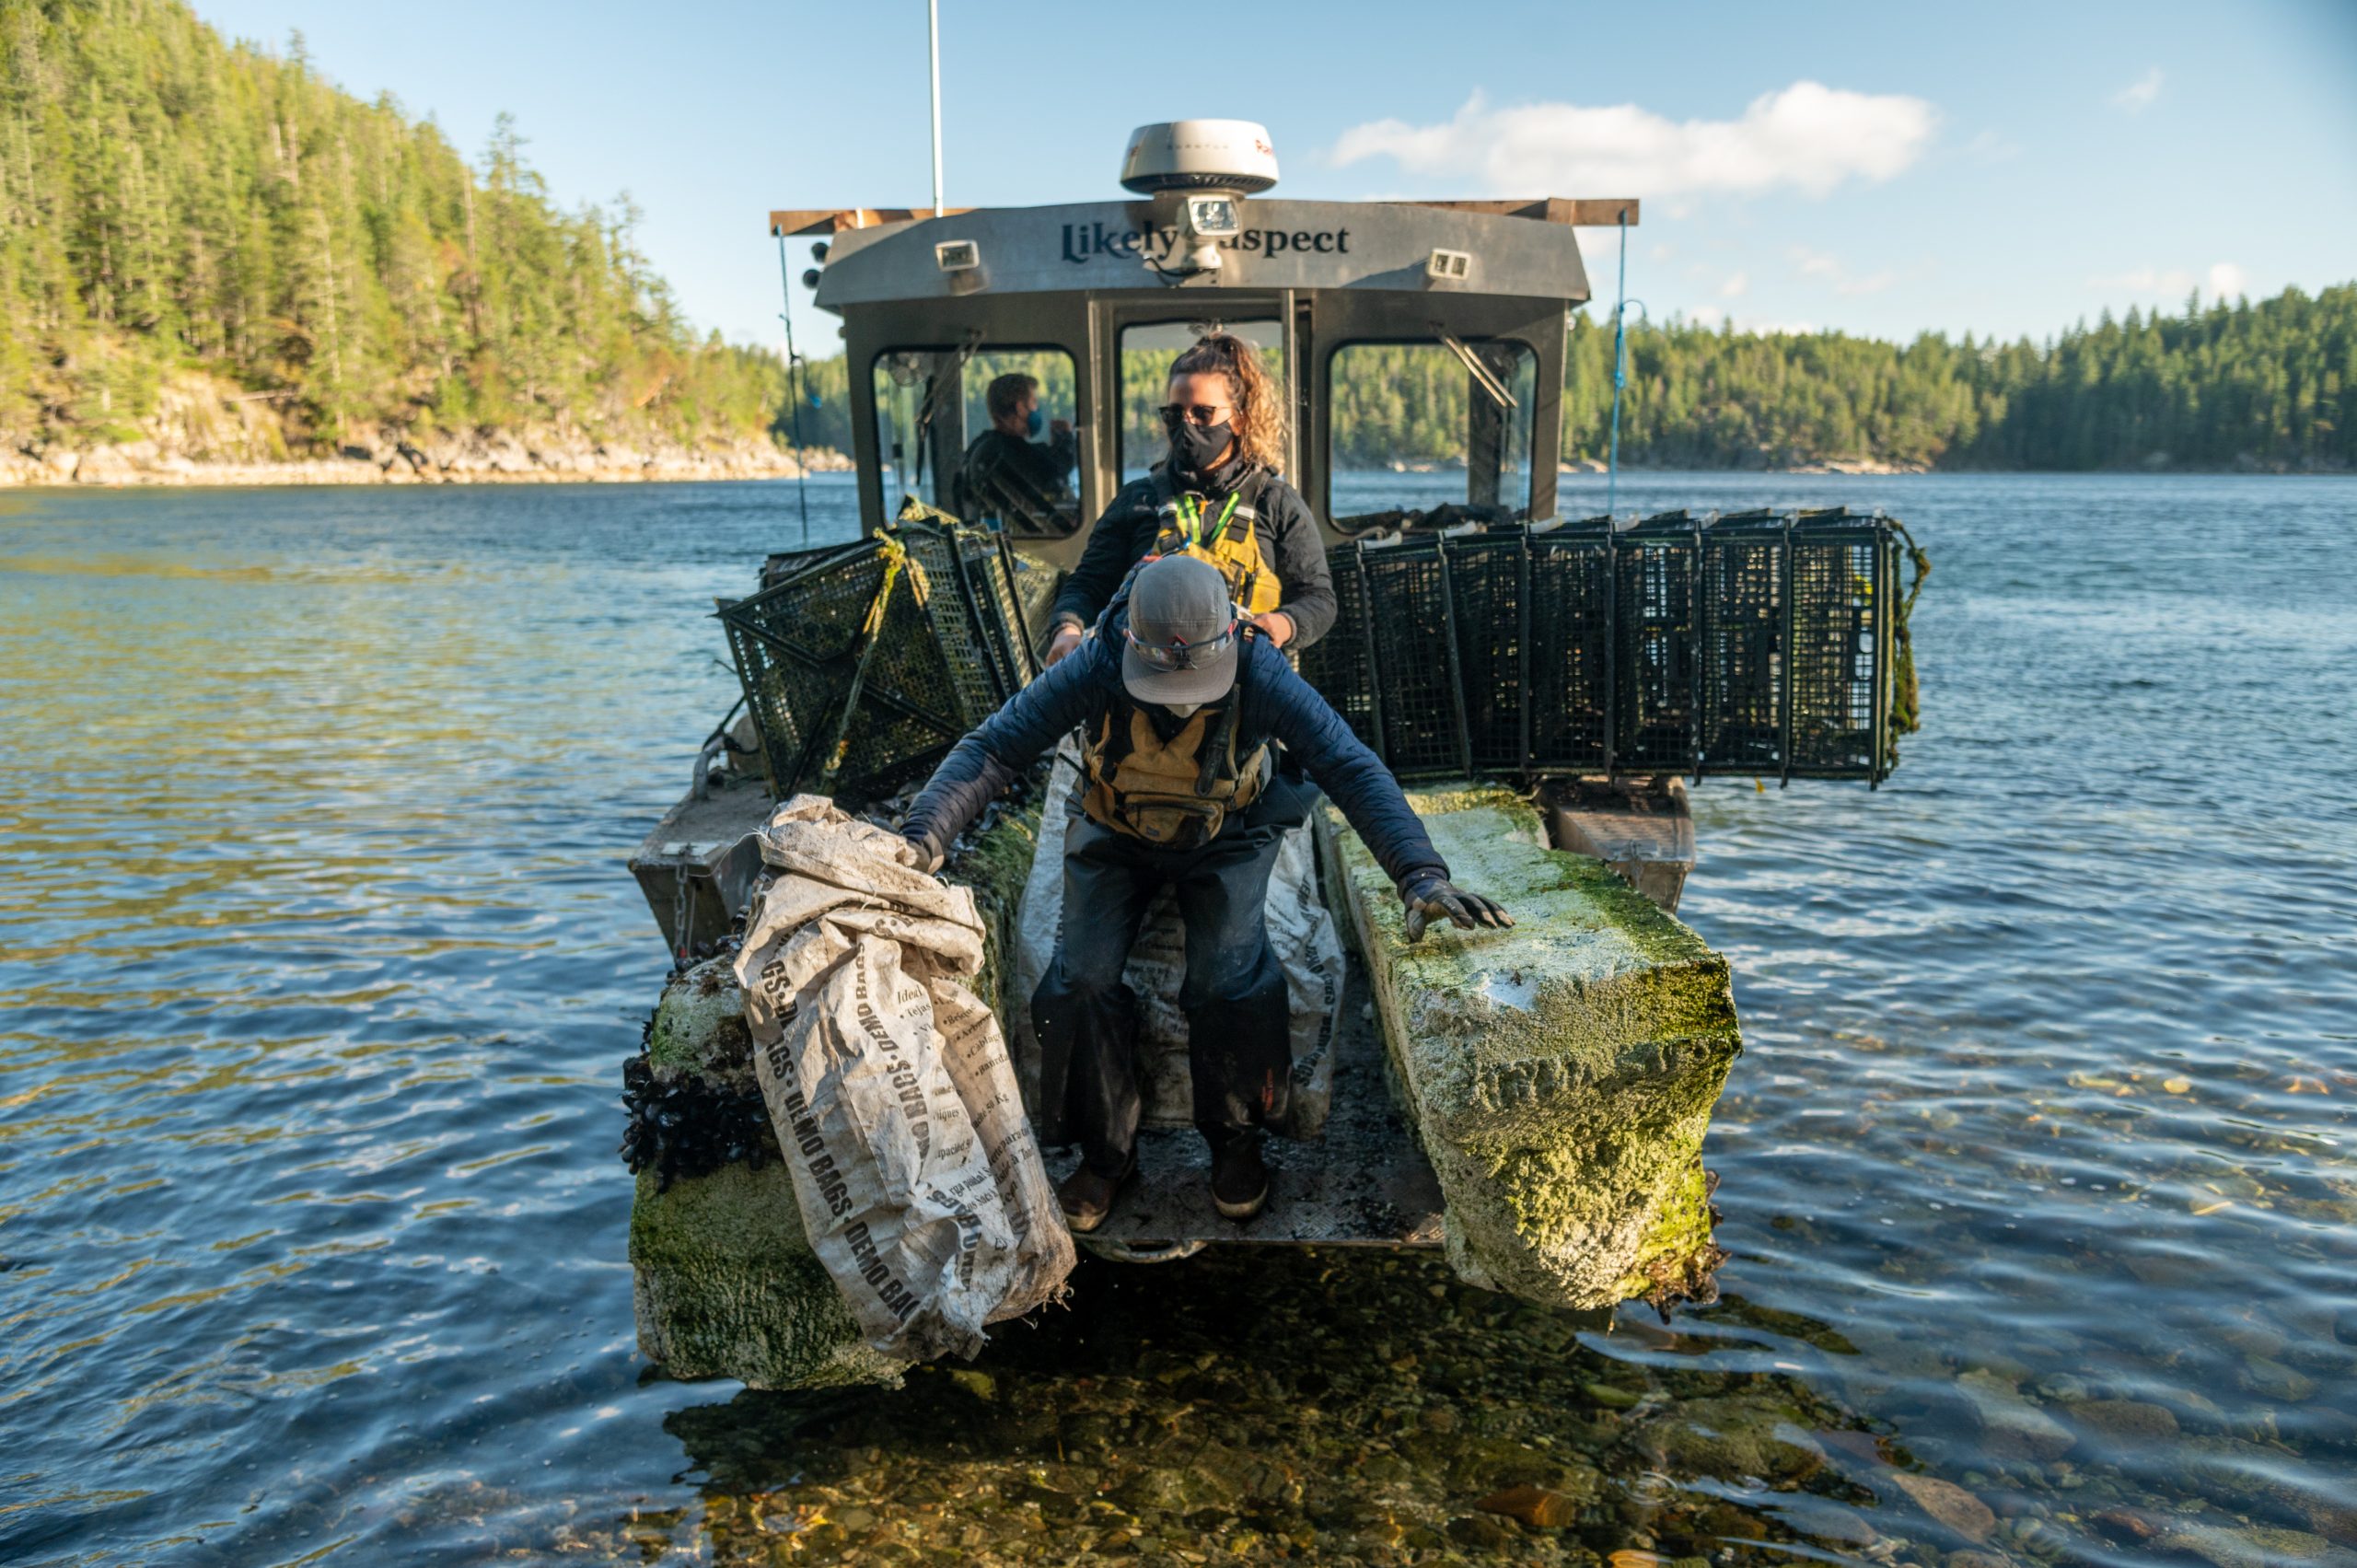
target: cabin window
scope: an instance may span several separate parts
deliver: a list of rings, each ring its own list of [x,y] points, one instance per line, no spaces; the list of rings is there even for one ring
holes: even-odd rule
[[[887,484],[967,520],[1028,539],[1059,539],[1080,527],[1074,362],[1071,354],[1057,347],[974,345],[958,349],[899,349],[878,354],[873,368],[878,448]],[[1039,425],[1036,435],[1019,422],[1011,430],[999,428],[989,408],[990,389],[1003,377],[1020,375],[1037,382]]]
[[[1225,331],[1252,344],[1264,368],[1275,382],[1280,399],[1289,404],[1283,329],[1277,320],[1174,321],[1128,327],[1120,334],[1120,459],[1123,482],[1142,477],[1167,455],[1168,443],[1158,412],[1167,401],[1169,366],[1202,337],[1213,331]]]
[[[1438,523],[1527,518],[1532,489],[1531,453],[1537,384],[1537,355],[1528,345],[1506,340],[1364,343],[1343,345],[1329,360],[1330,511],[1335,528],[1348,535],[1428,520]]]

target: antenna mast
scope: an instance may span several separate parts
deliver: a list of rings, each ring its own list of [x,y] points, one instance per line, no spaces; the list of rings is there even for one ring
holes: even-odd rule
[[[932,134],[933,209],[935,217],[941,216],[944,208],[939,49],[938,29],[938,0],[928,0],[930,83],[931,87]]]

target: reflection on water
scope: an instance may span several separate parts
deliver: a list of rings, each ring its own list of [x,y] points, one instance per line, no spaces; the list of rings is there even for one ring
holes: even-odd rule
[[[2328,480],[1639,477],[1636,504],[1882,503],[1908,518],[1939,562],[1918,621],[1927,726],[1886,789],[1703,784],[1685,916],[1733,958],[1748,1044],[1714,1124],[1727,1297],[1664,1329],[1641,1311],[1604,1329],[1457,1285],[1434,1259],[1224,1250],[1153,1271],[1087,1264],[1071,1309],[1005,1330],[976,1366],[923,1371],[897,1394],[772,1396],[644,1376],[632,1337],[615,1076],[662,976],[662,948],[621,863],[734,692],[707,610],[797,531],[785,486],[10,495],[0,517],[0,1559],[34,1563],[582,1561],[1167,1560],[1833,1561],[1923,1564],[2357,1562],[2357,1167],[2347,1148],[2357,1081],[2357,798],[2340,717],[2357,708],[2357,493]],[[849,535],[848,486],[813,490],[820,540]]]

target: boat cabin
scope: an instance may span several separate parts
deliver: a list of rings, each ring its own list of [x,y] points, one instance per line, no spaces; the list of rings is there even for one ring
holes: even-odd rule
[[[1074,427],[1078,471],[1060,505],[981,518],[1015,537],[1027,554],[1069,568],[1115,491],[1160,458],[1166,442],[1157,415],[1168,364],[1207,330],[1223,329],[1252,342],[1289,401],[1287,475],[1338,544],[1433,504],[1434,482],[1387,488],[1364,470],[1337,485],[1341,470],[1462,471],[1462,489],[1445,498],[1531,522],[1554,517],[1568,312],[1591,294],[1573,226],[1636,223],[1636,201],[1320,202],[1257,197],[1190,184],[1127,200],[1013,209],[947,209],[940,215],[855,209],[772,212],[774,235],[814,238],[816,303],[842,319],[862,517],[871,532],[891,520],[904,494],[954,511],[952,489],[967,443],[988,424],[983,394],[996,376],[1020,370],[1039,378],[1043,413]],[[1401,416],[1420,413],[1445,377],[1465,389],[1445,401],[1462,417],[1433,450],[1385,457]]]

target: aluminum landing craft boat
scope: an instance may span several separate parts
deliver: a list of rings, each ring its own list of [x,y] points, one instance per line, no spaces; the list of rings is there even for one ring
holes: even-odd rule
[[[1183,1256],[1208,1244],[1438,1247],[1465,1279],[1541,1303],[1584,1308],[1707,1295],[1718,1260],[1701,1139],[1740,1040],[1726,963],[1673,915],[1694,851],[1681,776],[1882,779],[1909,715],[1896,525],[1844,513],[1755,513],[1559,522],[1556,493],[1568,312],[1590,297],[1573,226],[1636,222],[1634,200],[1337,203],[1269,198],[1275,162],[1258,126],[1200,122],[1141,131],[1124,172],[1133,199],[1024,209],[775,212],[773,234],[814,238],[817,304],[842,319],[863,543],[772,557],[722,616],[749,710],[700,762],[694,789],[651,833],[632,865],[679,965],[627,1075],[637,1192],[631,1234],[642,1349],[674,1374],[782,1388],[890,1376],[897,1367],[866,1348],[808,1246],[754,1075],[728,951],[761,865],[745,838],[780,798],[822,788],[850,808],[879,812],[1038,668],[1049,599],[1119,486],[1157,459],[1167,363],[1211,325],[1254,341],[1289,401],[1287,472],[1326,530],[1342,616],[1300,667],[1402,780],[1458,877],[1515,913],[1514,931],[1403,935],[1398,896],[1338,813],[1315,809],[1301,882],[1348,952],[1320,1003],[1329,1022],[1295,1084],[1318,1112],[1271,1147],[1272,1200],[1248,1226],[1216,1216],[1180,1071],[1150,1100],[1140,1180],[1086,1246],[1131,1260]],[[982,981],[1025,1066],[1024,929],[1052,931],[1054,820],[1038,779],[970,831],[945,874],[973,888],[994,930]],[[962,495],[956,481],[991,379],[1014,369],[1038,377],[1045,412],[1074,425],[1070,489],[1046,500]]]

